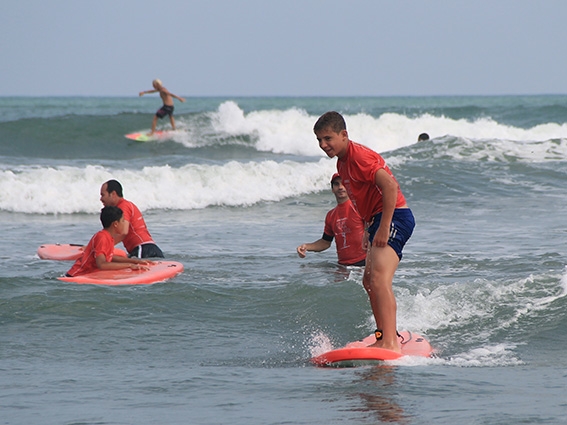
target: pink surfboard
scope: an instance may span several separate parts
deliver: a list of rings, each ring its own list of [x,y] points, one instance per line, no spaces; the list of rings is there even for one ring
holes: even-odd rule
[[[405,356],[415,356],[430,357],[433,352],[431,345],[424,337],[418,334],[407,331],[401,331],[400,334],[402,338],[398,338],[402,353],[401,354],[391,350],[369,346],[377,340],[373,334],[361,340],[349,343],[344,347],[332,350],[315,357],[311,359],[311,362],[318,366],[332,366],[353,365],[357,362],[382,361],[395,360]]]
[[[181,263],[172,261],[157,261],[149,266],[149,270],[134,270],[130,269],[110,270],[100,270],[90,273],[73,277],[58,277],[59,281],[72,282],[80,284],[92,284],[113,286],[124,285],[143,285],[161,282],[171,278],[183,272],[184,267]]]
[[[68,261],[75,260],[81,256],[83,252],[83,245],[79,244],[45,244],[38,247],[37,253],[40,259],[49,260]],[[114,255],[127,257],[127,253],[123,250],[119,248],[114,248]]]

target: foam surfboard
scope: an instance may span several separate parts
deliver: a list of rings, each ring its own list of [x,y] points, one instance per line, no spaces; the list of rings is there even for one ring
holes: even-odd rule
[[[403,356],[415,356],[430,357],[433,352],[431,345],[424,337],[418,334],[407,331],[401,331],[398,339],[401,349],[401,354],[391,350],[368,346],[377,341],[373,334],[361,340],[349,343],[344,347],[332,350],[312,358],[311,362],[318,366],[351,366],[355,365],[359,362],[382,361],[395,360]]]
[[[37,253],[40,259],[47,260],[67,261],[71,260],[75,260],[81,256],[83,252],[83,244],[45,244],[38,247]],[[114,248],[114,255],[127,257],[127,253],[123,250],[119,248]]]
[[[140,285],[151,284],[161,282],[171,278],[183,272],[184,267],[181,263],[172,261],[157,261],[149,265],[149,270],[133,270],[129,268],[117,270],[100,270],[90,273],[73,277],[58,277],[59,281],[72,282],[80,284],[92,284],[113,286],[124,285]]]
[[[161,131],[155,131],[153,135],[149,136],[146,132],[138,132],[127,134],[124,136],[127,138],[135,141],[142,142],[149,142],[159,140],[164,138],[168,133],[169,132]]]

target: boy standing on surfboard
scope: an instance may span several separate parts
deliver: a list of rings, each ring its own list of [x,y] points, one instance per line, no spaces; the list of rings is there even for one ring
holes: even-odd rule
[[[396,302],[392,286],[393,278],[402,255],[402,249],[412,233],[415,225],[413,214],[409,208],[397,182],[381,155],[364,146],[349,140],[345,120],[339,113],[332,111],[322,115],[314,125],[314,132],[321,148],[330,158],[337,157],[337,170],[352,201],[367,226],[363,243],[367,249],[367,253],[363,284],[369,296],[371,307],[377,325],[376,341],[372,346],[388,349],[397,352],[401,352],[397,339]]]
[[[155,79],[152,83],[154,90],[143,91],[139,93],[139,96],[144,96],[142,95],[147,94],[159,92],[161,98],[163,102],[163,106],[157,111],[153,119],[151,132],[147,135],[153,135],[156,129],[157,120],[163,118],[167,115],[169,116],[171,125],[173,130],[175,130],[175,121],[173,115],[174,108],[173,97],[181,102],[185,102],[185,99],[174,94],[168,91],[162,84],[161,80]]]
[[[339,264],[347,266],[364,266],[365,263],[366,253],[362,246],[362,238],[364,234],[364,223],[349,198],[346,190],[338,173],[336,173],[332,176],[331,183],[331,188],[337,202],[337,206],[328,212],[325,219],[325,225],[322,237],[317,241],[310,243],[305,243],[297,247],[297,252],[300,258],[305,258],[307,251],[321,252],[329,248],[334,238],[336,237],[336,247]]]
[[[149,261],[121,256],[114,256],[114,246],[118,243],[123,240],[128,231],[128,226],[126,221],[124,221],[123,213],[120,208],[112,206],[108,206],[101,209],[100,218],[103,228],[93,236],[85,248],[82,256],[77,259],[71,268],[66,274],[67,277],[73,277],[82,275],[93,272],[97,270],[115,270],[129,268],[136,270],[148,270]]]

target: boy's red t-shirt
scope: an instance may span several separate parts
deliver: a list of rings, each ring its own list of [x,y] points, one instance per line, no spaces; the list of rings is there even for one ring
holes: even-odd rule
[[[324,234],[335,238],[338,260],[340,264],[347,265],[358,263],[366,258],[366,252],[362,247],[362,240],[364,232],[364,223],[350,200],[338,205],[327,213],[325,223]]]
[[[144,243],[153,242],[153,240],[148,230],[142,214],[135,204],[122,198],[117,205],[123,212],[124,221],[125,220],[129,222],[129,228],[128,233],[122,242],[127,251],[130,252],[138,246]]]
[[[373,216],[382,211],[383,207],[382,193],[375,183],[375,178],[376,172],[380,169],[384,169],[395,181],[395,177],[387,166],[382,156],[365,146],[349,140],[347,154],[342,158],[338,159],[337,164],[337,169],[339,174],[351,200],[362,218],[367,223],[371,221]],[[398,194],[396,204],[396,208],[401,207],[407,203],[398,185]]]
[[[103,253],[107,262],[111,262],[114,254],[114,241],[111,235],[108,231],[103,229],[95,234],[91,239],[85,248],[81,257],[77,259],[71,268],[67,273],[70,276],[79,276],[99,270],[96,263],[96,257]]]

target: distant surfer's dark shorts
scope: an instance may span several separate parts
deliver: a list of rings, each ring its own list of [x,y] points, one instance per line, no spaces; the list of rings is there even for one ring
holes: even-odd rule
[[[161,250],[156,244],[152,243],[148,243],[137,246],[133,250],[129,252],[129,257],[148,258],[164,258],[163,252]]]
[[[164,105],[154,114],[159,118],[163,118],[167,115],[172,116],[174,110],[174,106]]]
[[[399,209],[395,209],[390,228],[390,235],[388,241],[388,245],[394,249],[401,261],[402,258],[402,250],[412,233],[415,226],[415,221],[412,211],[408,208],[401,208]],[[374,216],[372,223],[368,230],[369,234],[369,242],[371,245],[380,223],[382,213],[379,213]]]

